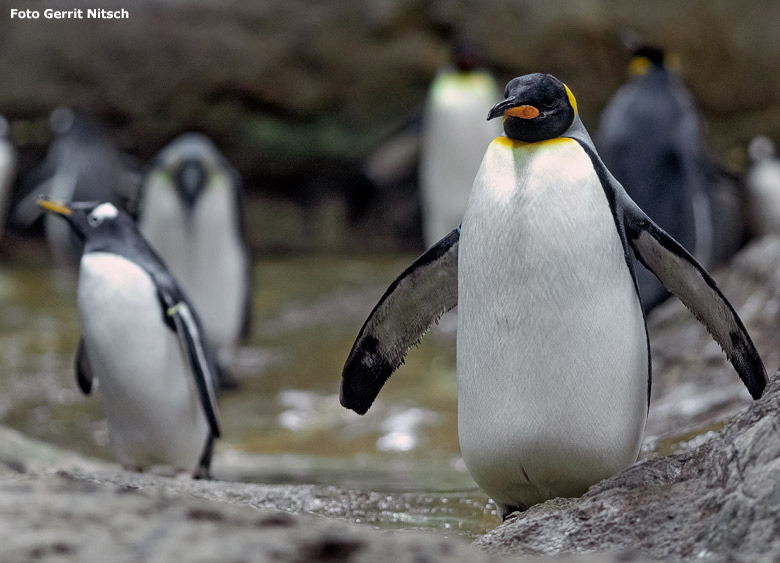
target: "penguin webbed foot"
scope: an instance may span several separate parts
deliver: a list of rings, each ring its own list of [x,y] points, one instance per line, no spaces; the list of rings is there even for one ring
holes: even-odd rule
[[[521,513],[526,511],[528,507],[521,505],[517,505],[513,506],[509,506],[505,507],[502,516],[502,522],[506,522],[510,517],[517,517]]]

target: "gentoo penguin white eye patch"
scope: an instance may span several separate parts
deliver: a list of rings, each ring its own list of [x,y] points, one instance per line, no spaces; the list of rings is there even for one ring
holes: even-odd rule
[[[87,219],[90,225],[94,227],[98,226],[106,219],[114,219],[118,214],[118,210],[112,203],[105,203],[98,206],[88,215]]]

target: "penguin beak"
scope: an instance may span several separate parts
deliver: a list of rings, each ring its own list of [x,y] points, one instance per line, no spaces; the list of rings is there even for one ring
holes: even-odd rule
[[[53,212],[60,215],[67,216],[71,216],[73,212],[68,206],[64,203],[49,199],[44,196],[40,196],[37,201],[38,205],[48,211]]]
[[[509,116],[524,119],[532,119],[538,116],[541,112],[536,107],[529,105],[525,105],[521,103],[517,99],[513,97],[501,101],[494,105],[488,113],[487,120],[490,120],[501,115],[505,117]]]

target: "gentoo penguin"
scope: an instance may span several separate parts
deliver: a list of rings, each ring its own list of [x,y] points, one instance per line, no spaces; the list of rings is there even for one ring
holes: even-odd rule
[[[130,167],[128,157],[119,150],[94,119],[85,112],[59,106],[50,115],[50,124],[54,137],[42,166],[26,184],[27,194],[14,211],[16,223],[23,227],[28,226],[40,217],[41,211],[36,202],[39,195],[45,193],[59,200],[68,201],[107,201],[124,208],[137,197],[139,176]],[[64,222],[51,215],[44,217],[45,235],[54,260],[59,265],[78,267],[82,244]]]
[[[455,66],[445,68],[439,72],[430,86],[423,115],[419,177],[424,242],[427,246],[431,246],[461,222],[473,181],[485,150],[489,144],[501,131],[499,123],[484,121],[484,109],[500,99],[500,90],[492,75],[486,70],[478,67],[479,57],[475,48],[463,40],[456,42],[453,50]]]
[[[748,149],[751,165],[746,175],[746,179],[751,217],[758,234],[780,233],[780,162],[775,153],[775,146],[771,139],[763,135],[759,135],[750,142]]]
[[[168,464],[180,474],[207,476],[214,439],[221,435],[213,384],[214,368],[198,316],[173,276],[142,237],[131,217],[111,203],[75,202],[68,205],[41,198],[40,205],[57,216],[62,217],[83,243],[84,249],[80,262],[77,302],[82,331],[76,359],[77,382],[83,393],[90,394],[94,378],[98,380],[108,422],[110,440],[117,459],[123,467],[139,471],[155,461]]]
[[[241,337],[247,335],[250,326],[251,294],[250,276],[251,262],[244,234],[242,208],[242,193],[238,174],[205,135],[191,133],[179,136],[158,154],[144,180],[138,222],[140,231],[164,260],[199,312],[209,341],[224,362]]]
[[[580,495],[593,484],[630,466],[637,458],[645,424],[650,393],[650,361],[647,332],[629,249],[692,311],[717,341],[754,398],[761,396],[767,380],[763,364],[740,318],[707,272],[679,243],[664,232],[631,200],[600,159],[578,115],[576,101],[570,90],[552,75],[536,73],[510,80],[503,99],[490,110],[488,119],[503,116],[504,135],[489,145],[477,175],[462,224],[420,257],[391,284],[362,327],[343,370],[340,394],[341,405],[364,414],[407,352],[442,313],[458,305],[457,360],[459,436],[462,456],[474,480],[494,499],[502,516],[554,497]]]
[[[706,266],[711,266],[712,238],[712,219],[707,193],[706,158],[698,113],[691,96],[676,73],[668,71],[664,63],[664,51],[654,47],[640,47],[634,51],[629,66],[630,80],[619,89],[610,100],[602,113],[595,143],[605,164],[623,186],[628,194],[655,222]],[[658,280],[644,267],[638,266],[637,273],[640,293],[645,311],[650,310],[669,296]]]
[[[2,116],[0,116],[0,237],[2,237],[6,221],[7,208],[11,193],[12,184],[16,174],[17,157],[15,148],[8,138],[9,134],[9,126],[7,120]]]

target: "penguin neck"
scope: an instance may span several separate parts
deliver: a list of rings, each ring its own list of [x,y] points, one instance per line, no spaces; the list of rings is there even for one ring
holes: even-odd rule
[[[505,136],[500,136],[495,138],[493,142],[500,146],[512,149],[521,149],[527,147],[540,147],[544,145],[557,143],[567,140],[565,137],[557,137],[540,141],[532,142],[528,142],[519,140],[515,140]]]

